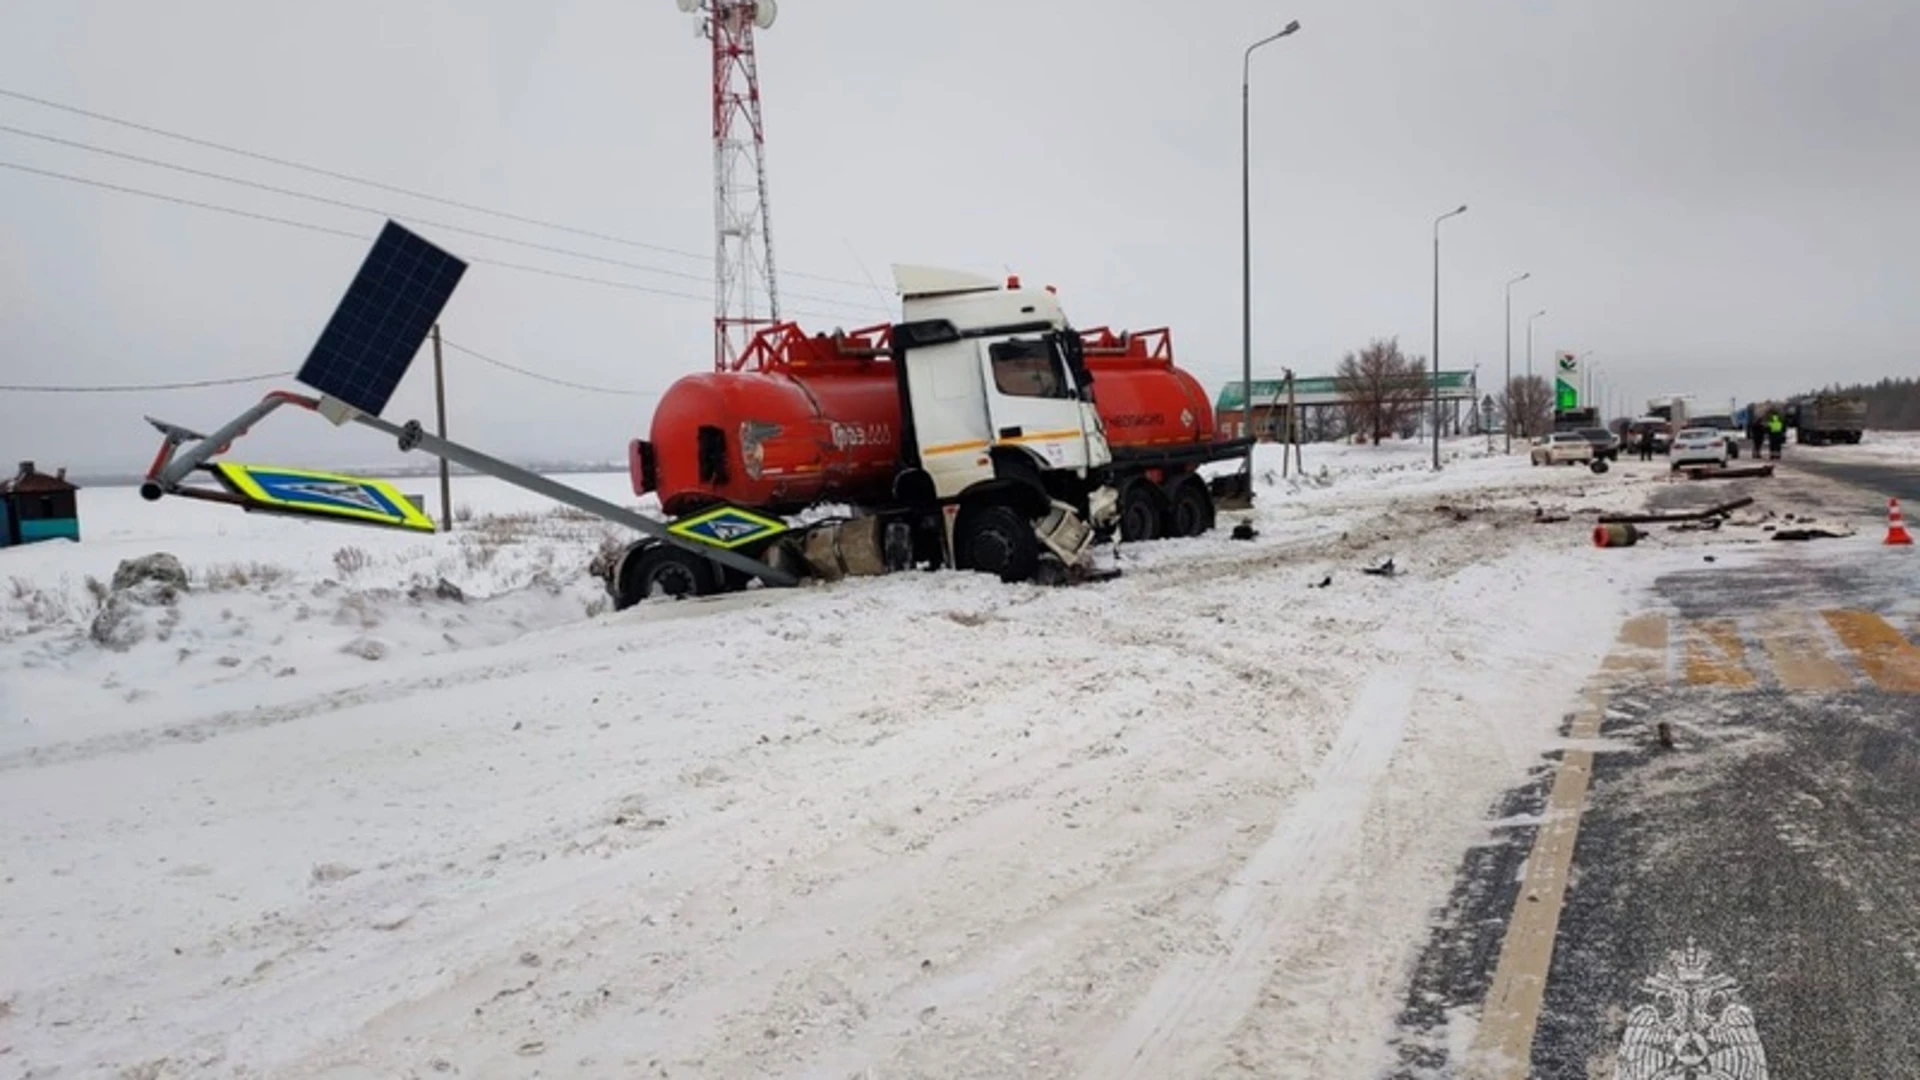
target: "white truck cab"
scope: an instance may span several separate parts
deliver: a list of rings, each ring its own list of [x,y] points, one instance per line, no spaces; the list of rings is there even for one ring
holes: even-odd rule
[[[1017,450],[1037,473],[1066,473],[1098,485],[1112,460],[1103,425],[1092,401],[1090,378],[1079,354],[1079,341],[1052,291],[1024,288],[1016,277],[1001,281],[970,273],[924,267],[895,266],[894,273],[903,301],[903,320],[895,334],[896,355],[902,359],[904,410],[912,450],[941,500],[956,498],[975,485],[996,478],[996,451]]]

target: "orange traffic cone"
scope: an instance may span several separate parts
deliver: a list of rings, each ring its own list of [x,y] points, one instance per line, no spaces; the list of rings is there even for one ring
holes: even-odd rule
[[[1889,530],[1884,545],[1911,545],[1915,542],[1904,526],[1901,512],[1897,498],[1889,498]]]

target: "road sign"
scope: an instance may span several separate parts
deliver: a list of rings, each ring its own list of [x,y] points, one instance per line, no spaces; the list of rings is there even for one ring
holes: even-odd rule
[[[1571,352],[1558,352],[1557,357],[1557,369],[1555,383],[1555,410],[1561,412],[1573,411],[1580,407],[1580,365],[1578,356]]]

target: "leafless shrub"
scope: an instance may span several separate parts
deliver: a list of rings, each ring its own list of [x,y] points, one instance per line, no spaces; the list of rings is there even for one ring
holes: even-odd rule
[[[467,569],[475,571],[490,567],[504,542],[484,534],[478,537],[469,537],[468,542],[462,547]]]
[[[462,503],[455,506],[453,513],[454,521],[461,523],[474,521],[475,513],[471,505]]]
[[[256,561],[244,563],[238,562],[213,565],[202,573],[203,587],[210,591],[236,590],[256,586],[265,589],[286,579],[291,575],[285,567]],[[340,565],[341,553],[335,552],[336,566]],[[342,567],[342,573],[351,572]]]
[[[373,562],[366,551],[354,546],[346,546],[337,550],[333,555],[334,565],[343,576],[352,576],[366,569]]]

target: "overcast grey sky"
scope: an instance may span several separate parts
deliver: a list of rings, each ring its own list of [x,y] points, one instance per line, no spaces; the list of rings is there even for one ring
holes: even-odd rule
[[[1244,45],[1297,17],[1304,30],[1255,56],[1253,91],[1256,370],[1329,373],[1342,352],[1381,334],[1429,351],[1432,217],[1465,201],[1471,212],[1445,225],[1442,363],[1499,378],[1504,280],[1531,270],[1515,297],[1516,370],[1526,314],[1541,308],[1535,368],[1556,349],[1592,351],[1608,381],[1638,397],[1669,390],[1744,399],[1916,369],[1920,244],[1920,4],[1909,0],[1221,0],[1209,4],[1113,0],[788,0],[760,45],[777,254],[781,270],[882,284],[892,261],[1014,271],[1055,285],[1079,325],[1173,326],[1180,359],[1216,389],[1239,365],[1239,61]],[[700,253],[712,248],[707,49],[670,0],[62,1],[0,0],[0,88],[498,209]],[[0,170],[0,383],[103,383],[210,378],[296,368],[365,252],[365,243]],[[710,262],[525,227],[189,146],[0,96],[0,123],[388,210],[452,251],[688,294],[674,298],[476,264],[444,317],[449,339],[564,379],[649,392],[710,364]],[[509,456],[617,458],[650,417],[652,398],[583,393],[532,381],[450,355],[453,434]],[[85,469],[141,469],[154,444],[141,413],[209,426],[240,410],[264,387],[105,396],[0,394],[0,454]],[[0,133],[0,160],[372,235],[381,219]],[[264,429],[242,458],[319,466],[392,459],[373,433],[291,415]],[[891,308],[874,290],[782,275],[811,327],[879,321]],[[668,275],[517,248],[423,224],[462,225],[666,270]],[[431,417],[430,365],[419,363],[387,415]]]

